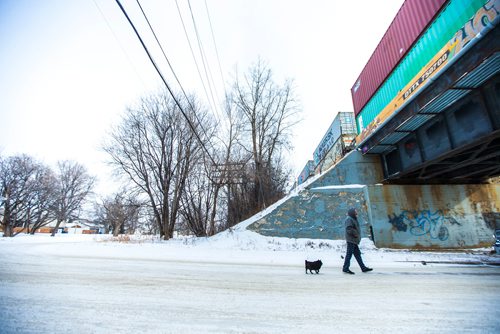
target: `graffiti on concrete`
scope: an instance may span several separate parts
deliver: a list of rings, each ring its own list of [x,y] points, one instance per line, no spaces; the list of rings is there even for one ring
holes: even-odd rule
[[[429,210],[420,210],[422,211],[406,212],[409,217],[413,216],[414,220],[409,222],[412,224],[409,232],[416,236],[429,235],[433,239],[438,239],[442,241],[447,240],[449,236],[449,232],[447,227],[443,226],[444,222],[444,218],[441,209],[433,213]]]
[[[293,196],[269,214],[246,227],[250,230],[266,236],[296,238],[325,239],[341,240],[345,238],[345,232],[344,221],[349,208],[354,207],[358,209],[363,238],[369,235],[368,216],[366,208],[365,196],[362,190],[347,188],[345,192],[337,190],[323,193],[319,192],[310,192],[306,190],[302,191],[299,196]]]
[[[493,230],[498,229],[500,229],[500,213],[494,212],[483,212],[482,215],[484,220],[489,228]]]
[[[447,218],[449,222],[451,225],[455,225],[462,226],[462,224],[457,221],[454,217],[444,217]]]
[[[408,232],[415,236],[422,236],[427,235],[432,239],[437,239],[444,241],[448,239],[449,235],[449,230],[444,224],[446,220],[452,225],[462,225],[453,217],[444,216],[442,210],[436,210],[434,213],[429,210],[404,210],[398,215],[396,214],[388,215],[389,223],[399,232]]]
[[[408,228],[408,226],[404,221],[404,217],[403,215],[399,215],[393,214],[391,218],[391,215],[388,215],[389,221],[389,223],[393,225],[394,228],[398,231],[402,232],[406,232]]]

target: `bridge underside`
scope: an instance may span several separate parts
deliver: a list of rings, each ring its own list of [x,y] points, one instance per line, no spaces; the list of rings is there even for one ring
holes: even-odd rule
[[[438,183],[480,183],[500,175],[500,30],[498,25],[485,36],[457,61],[452,65],[411,102],[363,144],[363,153],[381,155],[385,178],[384,183],[423,183],[427,184]]]

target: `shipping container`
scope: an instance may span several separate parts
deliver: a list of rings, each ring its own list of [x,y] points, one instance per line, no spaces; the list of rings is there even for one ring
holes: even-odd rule
[[[315,166],[317,166],[340,137],[343,134],[356,134],[355,121],[354,113],[350,112],[339,112],[335,118],[319,144],[313,154]]]
[[[345,154],[353,149],[352,143],[355,138],[355,134],[342,134],[339,139],[335,142],[327,152],[318,165],[316,165],[314,173],[319,174],[325,171],[336,163],[345,156]]]
[[[361,110],[403,57],[407,54],[411,47],[440,10],[447,0],[406,0],[403,4],[359,76],[351,90],[355,115],[358,115]]]
[[[359,132],[371,122],[380,112],[418,73],[435,55],[476,12],[482,6],[486,3],[486,0],[450,0],[424,33],[417,41],[411,49],[382,85],[367,103],[356,117],[357,127]]]
[[[379,110],[375,117],[363,130],[356,139],[356,143],[360,145],[387,121],[400,111],[400,109],[415,97],[429,85],[432,81],[437,80],[440,75],[445,72],[446,68],[460,59],[465,53],[469,52],[469,60],[482,62],[484,55],[478,58],[468,51],[469,47],[474,45],[500,23],[500,0],[488,0],[484,5],[479,7],[475,14],[465,21],[464,25],[458,29],[448,42],[444,44],[425,66],[421,68],[417,75],[412,78],[383,109]],[[457,92],[453,93],[456,99],[464,96],[468,92],[460,90],[457,96]],[[432,103],[422,109],[432,113],[431,108]],[[492,43],[497,41],[494,34],[487,43]],[[458,85],[460,86],[469,80],[460,79]],[[362,124],[362,115],[358,115],[358,124]],[[482,80],[486,80],[485,73],[481,73]],[[493,64],[489,66],[494,71],[497,67]],[[368,146],[365,146],[361,149],[366,152]],[[440,107],[446,107],[445,104]]]
[[[337,117],[340,119],[341,131],[342,134],[357,134],[357,133],[354,114],[353,112],[339,112]]]
[[[334,118],[332,123],[326,132],[313,154],[314,161],[316,167],[325,156],[332,146],[337,141],[341,134],[340,118],[338,116]]]
[[[306,181],[308,178],[314,175],[314,167],[315,169],[314,161],[312,160],[308,160],[308,161],[300,174],[298,178],[297,184],[299,185]]]

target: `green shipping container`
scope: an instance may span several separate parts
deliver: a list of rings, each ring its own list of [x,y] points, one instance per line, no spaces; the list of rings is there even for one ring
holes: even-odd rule
[[[356,123],[359,134],[362,126],[366,127],[379,113],[418,73],[432,58],[455,34],[477,11],[488,0],[451,0],[446,6],[438,15],[425,32],[417,41],[412,48],[365,106],[356,118]]]

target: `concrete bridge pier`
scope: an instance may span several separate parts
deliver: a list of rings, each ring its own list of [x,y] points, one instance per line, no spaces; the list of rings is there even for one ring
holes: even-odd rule
[[[326,172],[307,183],[269,214],[250,225],[246,228],[266,236],[341,240],[345,238],[343,222],[348,208],[356,207],[359,213],[364,237],[371,237],[377,247],[390,248],[423,249],[456,249],[486,247],[491,247],[494,242],[494,230],[500,228],[500,184],[474,184],[458,185],[450,184],[428,185],[389,185],[380,183],[383,179],[380,161],[377,156],[364,156],[354,150]]]

